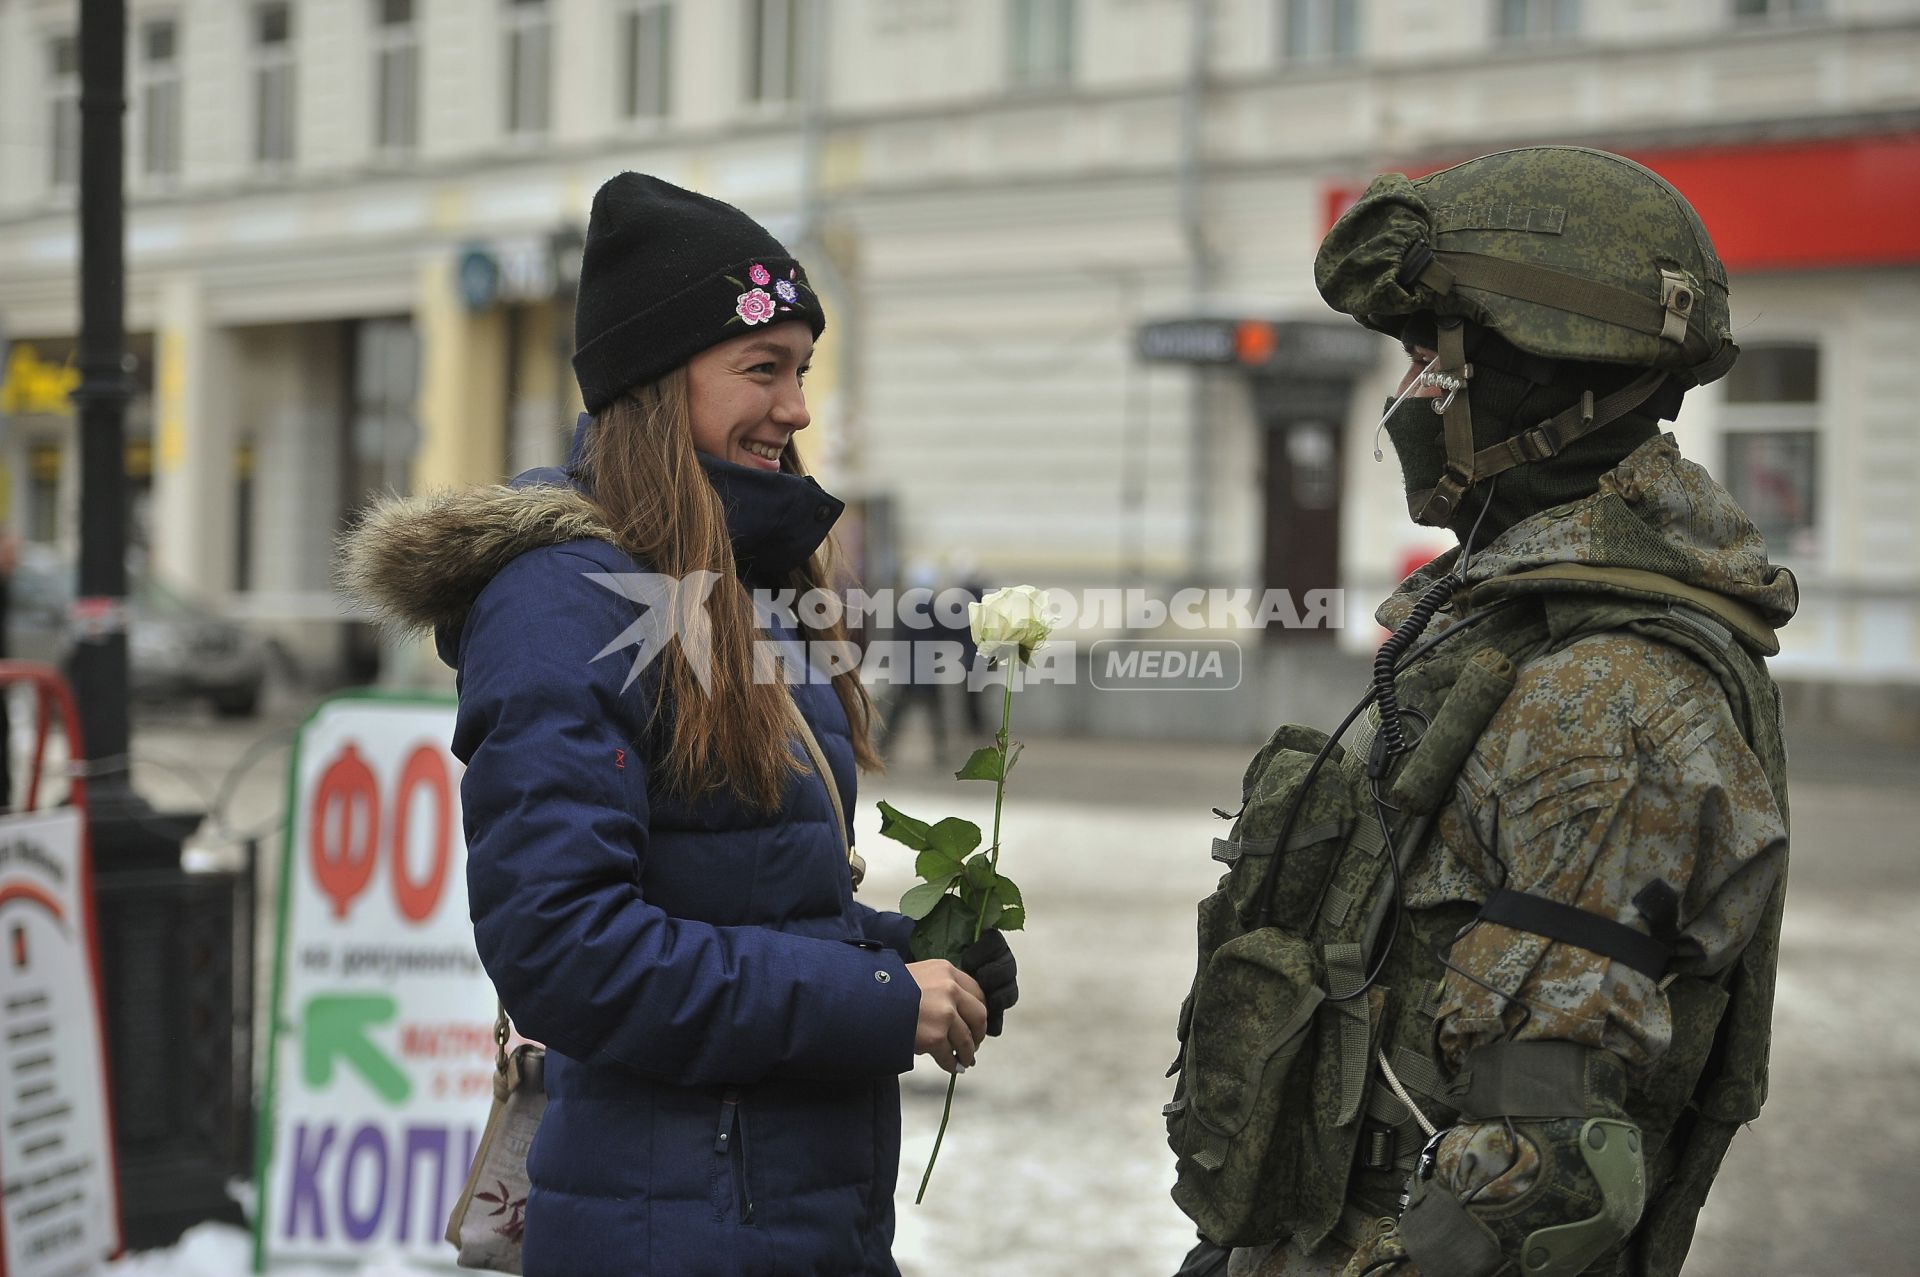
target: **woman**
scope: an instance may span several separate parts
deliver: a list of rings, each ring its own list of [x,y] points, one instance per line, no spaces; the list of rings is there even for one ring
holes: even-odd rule
[[[853,810],[855,765],[873,767],[867,694],[851,672],[790,687],[768,678],[767,643],[844,641],[843,629],[758,629],[748,589],[816,588],[827,583],[820,548],[842,505],[802,474],[791,441],[809,422],[801,382],[825,317],[800,265],[761,227],[732,206],[632,172],[609,181],[594,198],[579,289],[574,364],[587,408],[567,471],[535,471],[504,487],[387,505],[370,517],[349,545],[348,573],[387,610],[435,624],[442,657],[458,670],[459,710],[453,749],[460,759],[477,948],[517,1028],[548,1045],[548,1111],[530,1155],[523,1261],[527,1275],[889,1274],[899,1136],[897,1076],[922,1052],[951,1072],[971,1064],[993,1011],[1011,1002],[1011,962],[1000,940],[992,993],[950,963],[911,961],[909,919],[858,904],[833,802],[791,719],[796,702],[829,763],[842,809]]]

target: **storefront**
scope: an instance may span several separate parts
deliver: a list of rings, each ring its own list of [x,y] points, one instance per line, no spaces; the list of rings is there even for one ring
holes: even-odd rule
[[[72,338],[23,336],[14,338],[0,354],[0,525],[27,543],[51,546],[70,556],[77,552],[79,462],[77,420],[71,397],[79,383]],[[127,411],[125,451],[129,498],[128,541],[137,553],[151,546],[150,504],[154,465],[153,432],[154,386],[151,333],[135,333],[128,338],[133,393]]]

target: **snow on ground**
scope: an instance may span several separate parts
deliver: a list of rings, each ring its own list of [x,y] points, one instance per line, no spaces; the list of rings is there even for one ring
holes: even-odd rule
[[[191,1228],[174,1247],[130,1255],[106,1267],[111,1277],[242,1277],[251,1272],[252,1240],[250,1233],[232,1226],[208,1223]],[[417,1266],[396,1258],[373,1258],[352,1271],[337,1265],[275,1265],[271,1270],[274,1277],[411,1277],[444,1277],[447,1270]]]

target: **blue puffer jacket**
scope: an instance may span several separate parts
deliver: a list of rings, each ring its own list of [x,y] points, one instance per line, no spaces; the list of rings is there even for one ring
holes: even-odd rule
[[[470,590],[431,572],[422,590],[441,607],[440,652],[458,670],[459,708],[453,752],[468,765],[462,784],[471,906],[480,956],[521,1032],[548,1045],[549,1109],[529,1157],[533,1191],[525,1210],[527,1277],[890,1276],[899,1131],[898,1075],[912,1066],[919,991],[905,968],[910,921],[857,903],[827,793],[818,776],[796,777],[776,814],[757,813],[726,794],[689,802],[662,793],[646,724],[650,679],[629,680],[640,605],[594,576],[642,570],[594,531],[595,519],[559,471],[540,471],[500,488],[439,499],[439,527],[414,525],[412,545],[441,544]],[[727,503],[737,557],[748,580],[770,580],[814,550],[841,507],[809,481],[712,462],[706,469]],[[846,812],[854,809],[855,771],[846,715],[825,681],[792,688],[831,765]]]

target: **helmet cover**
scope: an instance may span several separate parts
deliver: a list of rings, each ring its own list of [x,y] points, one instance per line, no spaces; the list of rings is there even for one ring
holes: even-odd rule
[[[1328,233],[1315,260],[1316,284],[1328,304],[1377,330],[1396,336],[1406,316],[1419,312],[1466,319],[1499,333],[1510,345],[1543,358],[1597,362],[1666,370],[1695,385],[1724,375],[1738,353],[1730,332],[1726,273],[1699,216],[1672,185],[1634,160],[1584,147],[1544,146],[1492,153],[1416,180],[1393,172],[1377,178]]]

